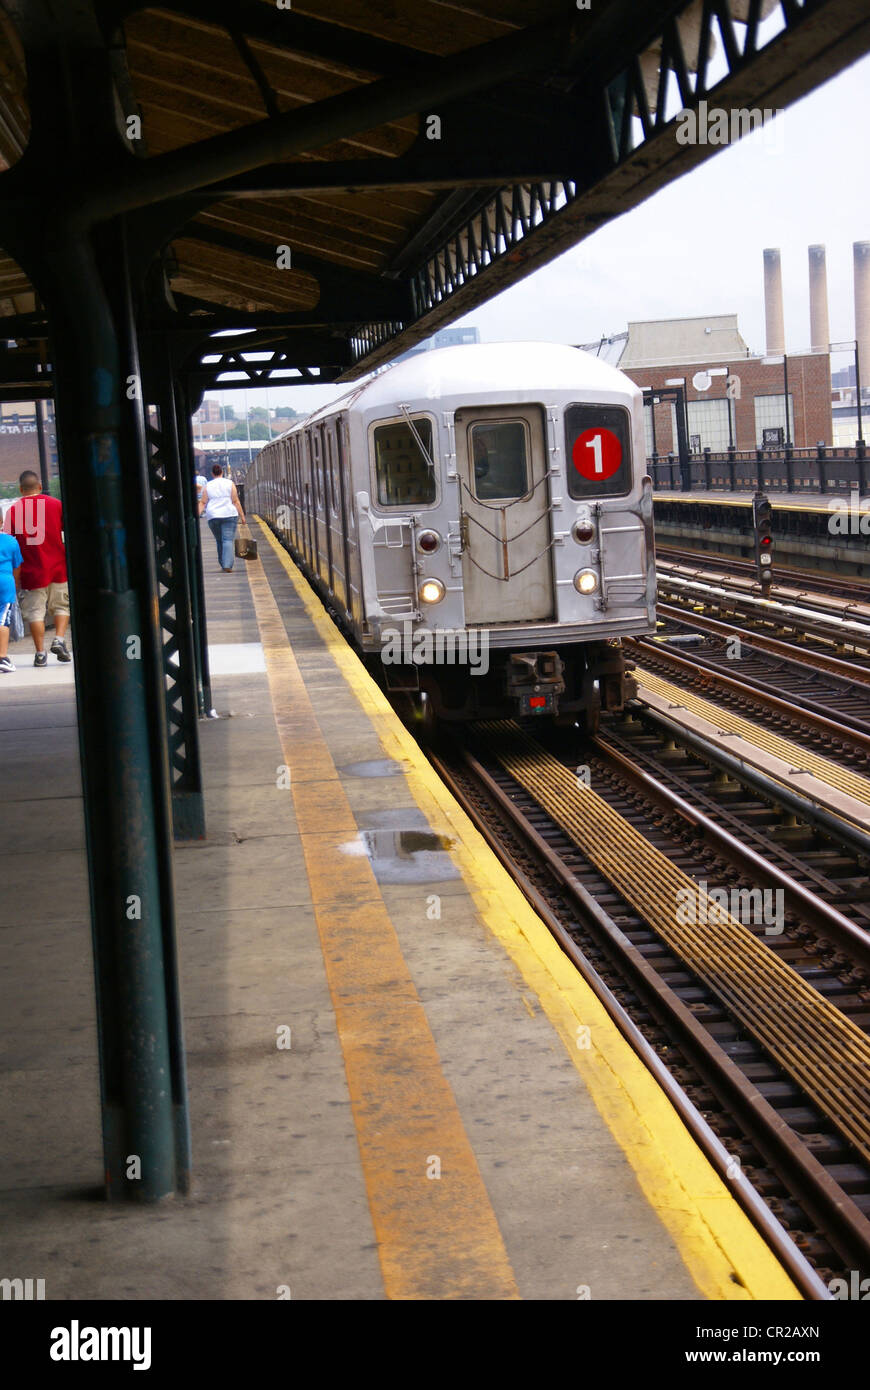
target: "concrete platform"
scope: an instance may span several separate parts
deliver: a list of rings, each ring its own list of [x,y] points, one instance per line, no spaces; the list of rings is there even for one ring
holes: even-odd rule
[[[48,1299],[715,1299],[796,1298],[795,1291],[643,1068],[428,765],[292,566],[261,532],[260,558],[220,574],[207,533],[204,551],[216,718],[200,724],[206,778],[208,839],[176,849],[178,929],[193,1133],[194,1187],[191,1197],[152,1208],[109,1206],[102,1199],[98,1076],[74,697],[66,670],[47,684],[7,676],[0,687],[0,744],[4,797],[3,909],[0,918],[0,1277],[44,1278]]]

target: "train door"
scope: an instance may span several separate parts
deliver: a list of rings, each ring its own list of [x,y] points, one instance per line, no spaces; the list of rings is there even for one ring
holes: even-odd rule
[[[304,558],[305,550],[305,529],[304,494],[301,459],[301,436],[297,434],[292,437],[291,444],[294,479],[295,519],[296,533],[294,545],[299,556]]]
[[[316,480],[316,493],[318,508],[318,518],[321,528],[321,551],[319,555],[318,571],[329,591],[333,591],[332,524],[330,510],[330,482],[323,425],[316,425],[313,432],[315,456]]]
[[[313,568],[318,577],[325,580],[326,576],[326,540],[324,531],[322,463],[320,433],[319,426],[314,426],[309,433],[310,462],[312,485],[312,512],[314,527],[314,555]]]
[[[547,453],[543,412],[539,407],[518,405],[457,410],[455,417],[456,453],[461,492],[460,515],[466,624],[478,625],[547,620],[554,615]]]
[[[289,543],[298,550],[297,531],[298,523],[296,474],[295,473],[294,444],[293,438],[291,436],[285,443],[288,484],[287,492],[288,514],[288,524],[287,528]]]
[[[283,538],[289,539],[291,531],[290,520],[290,509],[288,503],[291,493],[289,462],[286,443],[280,440],[274,447],[272,451],[276,461],[276,470],[279,481],[276,499],[276,525]]]
[[[341,525],[347,592],[347,611],[352,622],[361,623],[362,617],[360,567],[355,518],[353,508],[349,433],[346,415],[335,422],[336,465],[338,477]]]
[[[316,535],[314,517],[314,504],[311,474],[311,453],[308,431],[302,431],[300,435],[300,459],[302,484],[304,546],[305,558],[310,570],[315,572],[315,545]]]
[[[328,506],[330,521],[332,575],[331,591],[340,601],[345,611],[349,613],[349,595],[346,544],[343,526],[342,505],[339,476],[339,461],[336,422],[330,419],[324,426],[324,443],[326,463]]]

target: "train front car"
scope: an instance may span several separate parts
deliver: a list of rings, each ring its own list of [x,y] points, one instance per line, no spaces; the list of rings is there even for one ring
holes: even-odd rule
[[[354,468],[364,613],[361,646],[378,665],[387,689],[446,721],[499,717],[546,717],[595,729],[600,709],[618,710],[632,691],[620,639],[655,630],[655,584],[651,483],[646,475],[642,393],[625,375],[575,348],[538,343],[460,346],[415,355],[369,383],[349,413],[351,458],[368,461],[363,471]]]

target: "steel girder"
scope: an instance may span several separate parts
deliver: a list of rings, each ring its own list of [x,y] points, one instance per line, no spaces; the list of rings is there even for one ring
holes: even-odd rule
[[[354,361],[344,375],[357,376],[525,275],[712,153],[716,147],[678,144],[668,94],[672,87],[687,108],[709,97],[727,107],[783,104],[870,47],[870,17],[850,0],[655,0],[645,5],[614,3],[481,45],[444,59],[248,0],[168,0],[165,9],[225,25],[231,36],[285,45],[294,51],[367,64],[381,78],[352,91],[146,161],[113,161],[82,199],[90,218],[159,200],[177,234],[218,245],[223,233],[189,218],[216,200],[295,192],[417,186],[452,189],[396,255],[387,273],[350,280],[337,265],[293,262],[321,278],[321,300],[306,322],[340,324]],[[431,142],[422,133],[404,156],[341,162],[275,163],[319,140],[333,140],[394,116],[434,107],[442,113],[443,139]],[[115,36],[119,22],[144,5],[133,0],[100,0],[95,10],[104,36]],[[762,17],[772,2],[782,30],[761,47]],[[710,72],[712,41],[724,59],[725,74]],[[34,4],[13,0],[12,11],[29,15],[32,39]],[[17,168],[5,176],[15,202]]]

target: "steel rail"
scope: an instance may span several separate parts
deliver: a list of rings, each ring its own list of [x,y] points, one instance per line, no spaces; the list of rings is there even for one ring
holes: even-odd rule
[[[870,685],[870,668],[822,653],[807,650],[801,646],[743,628],[733,626],[720,620],[660,602],[656,606],[659,617],[728,638],[736,636],[743,642],[760,650],[834,674],[850,680]]]
[[[715,765],[734,778],[750,786],[763,797],[780,804],[833,839],[847,846],[862,858],[870,860],[870,836],[852,823],[819,805],[809,797],[794,791],[783,783],[745,762],[742,758],[706,741],[702,736],[687,728],[678,721],[645,704],[641,692],[636,699],[643,707],[644,715],[660,725],[672,738],[689,746],[706,761]]]
[[[753,576],[736,573],[725,572],[715,567],[691,566],[678,564],[658,566],[663,573],[705,581],[709,580],[733,584],[743,593],[751,597],[801,603],[828,616],[844,619],[848,616],[870,622],[870,604],[856,603],[848,599],[804,588],[772,582],[769,596]]]
[[[705,841],[751,877],[757,878],[783,890],[787,905],[848,953],[870,973],[870,933],[854,923],[835,907],[771,862],[708,815],[637,764],[610,743],[605,732],[597,737],[596,742],[606,759],[616,766],[622,775],[633,782],[665,809],[677,815],[702,834]]]
[[[749,699],[800,724],[807,725],[832,738],[840,739],[847,738],[862,752],[870,754],[870,722],[846,715],[840,716],[846,723],[841,724],[830,716],[825,707],[805,697],[793,695],[786,699],[781,687],[766,687],[759,679],[742,674],[738,677],[726,675],[712,662],[695,652],[689,657],[681,656],[653,638],[642,636],[626,639],[639,645],[677,671],[705,680],[706,685],[730,691],[745,699]],[[772,693],[777,688],[781,693]]]
[[[809,1150],[804,1147],[770,1103],[764,1099],[695,1016],[598,903],[474,755],[464,748],[460,754],[475,782],[481,785],[501,816],[531,848],[575,906],[582,919],[594,927],[615,955],[621,970],[642,997],[658,1005],[687,1055],[750,1135],[766,1159],[787,1174],[811,1216],[823,1231],[836,1233],[842,1252],[860,1263],[870,1255],[870,1223]],[[430,751],[434,766],[609,1014],[617,1027],[657,1080],[704,1153],[808,1300],[827,1300],[832,1295],[748,1179],[733,1181],[733,1161],[716,1135],[550,907],[518,865],[444,760]]]
[[[865,590],[870,605],[870,580],[859,576],[848,576],[848,583],[825,571],[811,569],[801,570],[774,562],[773,568],[776,578],[782,576],[788,588],[802,581],[811,581],[821,594],[845,597],[846,591]],[[705,553],[657,541],[656,552],[666,562],[674,565],[702,567],[706,560],[713,559],[735,570],[740,575],[750,577],[757,571],[753,561],[719,552]]]
[[[856,644],[870,650],[870,624],[855,621],[851,619],[827,616],[815,610],[771,599],[767,599],[694,580],[685,579],[680,576],[674,576],[659,570],[660,583],[667,591],[668,587],[703,597],[711,597],[741,604],[753,610],[760,610],[763,615],[774,621],[789,622],[792,627],[798,622],[807,624],[807,630],[810,635],[816,634],[842,641],[850,640]]]
[[[592,863],[651,925],[660,938],[697,974],[864,1157],[870,1162],[870,1108],[867,1104],[870,1069],[870,1041],[863,1031],[731,914],[718,911],[680,914],[676,909],[686,888],[696,893],[699,908],[708,908],[707,895],[639,830],[531,738],[506,720],[476,725],[476,733],[505,771],[524,788],[563,831],[578,844]]]

